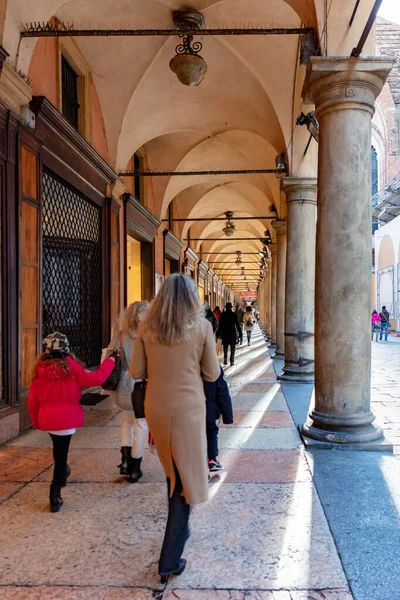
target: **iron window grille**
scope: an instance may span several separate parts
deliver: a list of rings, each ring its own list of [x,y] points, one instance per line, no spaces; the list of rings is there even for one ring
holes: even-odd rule
[[[80,106],[78,102],[78,76],[66,59],[62,56],[62,112],[68,121],[72,124],[74,128],[78,129],[78,114]]]
[[[43,206],[42,213],[43,247],[42,293],[43,301],[43,336],[55,331],[60,331],[68,337],[71,347],[71,351],[89,367],[99,364],[102,345],[102,288],[101,265],[101,210],[76,189],[49,169],[44,168],[43,179]]]

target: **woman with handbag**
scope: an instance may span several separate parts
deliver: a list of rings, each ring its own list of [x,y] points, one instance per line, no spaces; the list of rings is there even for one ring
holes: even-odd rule
[[[118,330],[114,335],[107,349],[106,357],[116,350],[120,350],[121,364],[121,376],[115,394],[115,399],[122,412],[121,441],[121,449],[122,461],[119,467],[121,475],[127,475],[132,483],[136,482],[142,477],[141,464],[148,433],[148,426],[145,418],[137,418],[132,407],[132,393],[136,382],[129,376],[129,367],[132,357],[139,323],[148,309],[149,302],[134,302],[126,308],[120,317]]]
[[[168,519],[159,564],[159,572],[162,582],[166,582],[169,575],[180,575],[186,567],[186,560],[181,558],[189,532],[188,526],[190,505],[206,502],[208,498],[208,472],[206,459],[205,400],[202,379],[212,382],[218,380],[220,368],[216,354],[212,326],[203,316],[196,285],[191,278],[176,273],[167,278],[147,314],[138,334],[131,363],[130,374],[133,379],[148,379],[145,401],[145,413],[157,452],[167,477],[169,500]]]
[[[251,338],[252,332],[254,328],[254,322],[255,322],[252,309],[251,306],[247,306],[246,311],[243,317],[244,330],[246,331],[248,343],[249,347],[251,343]]]

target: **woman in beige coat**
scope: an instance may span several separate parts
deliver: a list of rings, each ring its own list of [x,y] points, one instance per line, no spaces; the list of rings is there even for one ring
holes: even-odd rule
[[[192,279],[178,274],[172,274],[164,283],[157,297],[152,304],[138,333],[130,368],[130,374],[133,379],[148,379],[145,403],[146,418],[155,443],[156,449],[167,477],[169,496],[169,515],[159,565],[159,571],[162,581],[166,581],[169,575],[182,573],[186,565],[186,560],[181,558],[189,533],[188,526],[190,505],[208,501],[208,482],[205,422],[205,400],[202,379],[213,382],[218,379],[220,372],[211,324],[203,317],[196,285]]]

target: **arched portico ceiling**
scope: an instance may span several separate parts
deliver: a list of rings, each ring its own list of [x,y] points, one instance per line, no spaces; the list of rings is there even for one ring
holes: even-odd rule
[[[187,216],[187,221],[184,226],[182,232],[183,237],[187,234],[188,229],[193,223],[192,218],[204,218],[209,217],[214,218],[222,215],[227,211],[232,211],[238,216],[239,212],[245,211],[246,215],[251,216],[267,216],[269,212],[268,205],[268,199],[258,190],[248,183],[234,183],[226,185],[218,186],[203,195],[198,197],[195,205],[187,212],[183,212],[186,207],[178,201],[181,218]],[[220,222],[221,230],[224,222]],[[241,227],[244,227],[244,222],[241,222]],[[264,225],[269,225],[265,220]],[[204,227],[208,223],[202,223]]]
[[[205,223],[195,223],[191,228],[191,238],[201,238],[205,240],[209,237],[215,238],[220,237],[224,239],[224,235],[222,231],[224,225],[224,221],[213,221],[207,224]],[[236,224],[237,229],[243,232],[244,237],[250,237],[254,235],[259,238],[264,237],[265,226],[259,221],[254,220],[250,221],[238,221]],[[202,241],[198,241],[195,244],[197,253],[200,249]],[[235,216],[249,216],[248,214],[240,213]]]
[[[174,56],[176,43],[176,39],[168,39],[142,78],[133,95],[125,115],[119,139],[116,161],[118,166],[124,166],[134,150],[148,141],[171,131],[192,128],[209,135],[225,130],[244,129],[260,135],[277,148],[284,148],[284,140],[275,110],[265,90],[255,75],[240,58],[216,38],[211,37],[204,42],[202,56],[210,67],[200,87],[188,88],[179,83],[168,67],[169,58]]]
[[[199,143],[196,147],[191,149],[176,167],[176,171],[239,169],[251,169],[274,168],[277,149],[260,136],[251,132],[242,130],[237,130],[218,133]],[[166,213],[169,203],[183,190],[199,183],[210,181],[217,185],[232,180],[232,176],[192,176],[188,177],[174,177],[168,182],[161,210],[162,215]],[[234,179],[255,185],[267,197],[272,201],[274,193],[277,189],[275,175],[235,175]]]
[[[298,36],[266,36],[262,38],[251,36],[240,36],[229,39],[212,37],[204,38],[202,54],[208,64],[208,73],[200,87],[195,89],[182,86],[168,67],[169,60],[174,56],[177,37],[167,38],[77,38],[77,42],[92,71],[101,103],[112,165],[124,169],[130,157],[138,147],[173,130],[195,129],[204,136],[239,128],[258,134],[273,146],[276,153],[285,149],[292,125],[292,90],[297,61]],[[49,19],[54,15],[81,28],[105,27],[172,26],[172,10],[182,7],[182,1],[148,0],[95,0],[37,0],[33,3],[27,3],[23,0],[12,0],[7,16],[6,31],[17,33],[22,19],[36,21]],[[298,26],[304,18],[304,11],[313,13],[311,0],[298,1],[270,0],[266,2],[258,0],[192,0],[183,4],[203,11],[208,26],[223,25],[242,26],[244,22],[280,26]],[[27,72],[34,47],[35,40],[23,40],[19,52],[19,67]],[[296,10],[303,14],[300,19]]]
[[[247,230],[237,229],[233,237],[229,238],[222,238],[216,241],[203,241],[203,250],[204,254],[216,254],[233,249],[234,253],[238,250],[244,252],[244,247],[252,249],[248,251],[255,252],[261,250],[262,245],[257,236],[248,232]],[[235,238],[243,238],[241,237],[250,238],[254,237],[254,241],[249,239],[245,242],[238,240],[235,243]]]

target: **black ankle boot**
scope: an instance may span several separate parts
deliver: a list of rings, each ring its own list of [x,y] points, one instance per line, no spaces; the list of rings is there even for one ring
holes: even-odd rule
[[[125,447],[121,447],[121,449],[122,460],[121,464],[117,466],[120,468],[120,474],[123,475],[128,475],[130,474],[131,466],[131,447]]]
[[[51,484],[50,489],[50,511],[53,513],[58,512],[63,504],[63,501],[61,497],[61,486],[59,485]]]
[[[65,474],[65,478],[63,483],[61,487],[66,487],[67,483],[67,481],[71,473],[71,469],[69,465],[67,465],[66,468]]]
[[[142,458],[138,459],[136,458],[132,458],[131,461],[131,465],[130,480],[132,483],[136,483],[143,476],[143,472],[142,472],[140,467],[141,467]]]
[[[178,576],[182,574],[184,571],[186,567],[187,563],[186,559],[182,558],[181,558],[179,562],[179,566],[176,570],[166,574],[160,573],[161,584],[166,584],[170,575],[174,575]]]

